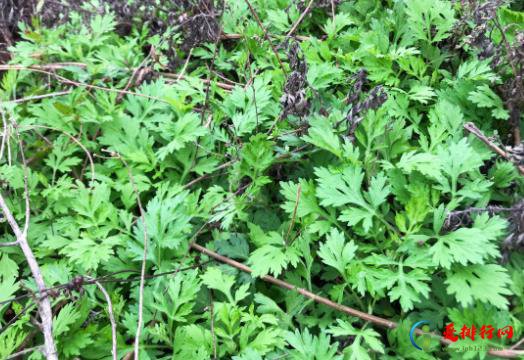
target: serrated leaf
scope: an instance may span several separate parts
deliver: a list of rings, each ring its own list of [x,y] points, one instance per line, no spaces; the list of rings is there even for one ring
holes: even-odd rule
[[[342,150],[340,142],[338,135],[334,133],[333,128],[329,120],[329,119],[321,117],[315,117],[310,120],[311,127],[308,130],[308,134],[303,136],[303,140],[316,146],[322,149],[326,150],[330,152],[339,158],[343,157],[342,156]]]
[[[229,275],[225,274],[217,267],[209,267],[203,275],[201,275],[202,283],[209,287],[209,288],[217,290],[223,293],[228,299],[232,303],[234,303],[234,299],[231,293],[231,290],[235,282],[234,276]]]
[[[81,316],[78,310],[73,303],[68,303],[61,309],[57,316],[54,317],[53,322],[53,333],[55,337],[57,337],[68,332],[70,328],[70,326],[74,324]]]
[[[476,264],[474,265],[453,267],[447,274],[446,284],[448,294],[454,294],[457,300],[464,308],[474,304],[475,301],[479,301],[496,306],[501,309],[507,309],[509,302],[504,296],[513,294],[509,288],[511,281],[506,269],[496,264]],[[489,292],[486,288],[486,284],[489,284]]]
[[[347,243],[345,241],[344,234],[338,230],[333,228],[327,238],[326,242],[321,245],[319,249],[318,254],[324,263],[338,270],[341,275],[346,276],[346,268],[353,258],[358,247],[351,241]]]
[[[441,174],[440,169],[440,159],[436,156],[432,154],[428,153],[416,153],[416,151],[411,151],[402,155],[400,161],[395,165],[399,168],[405,173],[408,174],[416,170],[425,175],[435,179],[439,178]]]
[[[374,330],[369,328],[365,329],[358,329],[352,326],[350,322],[341,319],[337,319],[337,326],[333,326],[328,329],[328,333],[329,333],[337,337],[342,337],[353,336],[355,338],[351,345],[345,348],[344,352],[350,354],[350,359],[372,359],[369,355],[370,350],[384,355],[384,346],[380,340],[380,334]]]
[[[429,252],[432,256],[434,264],[449,269],[453,263],[458,263],[465,265],[469,263],[474,264],[484,263],[486,259],[500,256],[497,245],[494,240],[501,235],[505,222],[496,216],[488,220],[487,214],[483,214],[477,218],[472,228],[461,228],[447,234],[438,237],[437,242],[430,248]]]

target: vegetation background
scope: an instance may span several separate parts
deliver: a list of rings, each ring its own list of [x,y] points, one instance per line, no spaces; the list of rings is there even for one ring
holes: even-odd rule
[[[524,15],[522,2],[421,0],[223,0],[129,1],[1,0],[0,5],[0,111],[2,127],[0,149],[0,359],[100,359],[432,359],[523,358],[524,308],[524,149],[521,138],[524,97]],[[434,334],[421,352],[410,343],[409,328],[419,320],[428,320]],[[460,339],[453,343],[439,337],[450,322]],[[494,326],[493,338],[481,339],[482,324]],[[483,351],[453,351],[469,345],[485,346]],[[512,325],[512,334],[498,337],[497,330]],[[474,324],[475,338],[459,335]]]

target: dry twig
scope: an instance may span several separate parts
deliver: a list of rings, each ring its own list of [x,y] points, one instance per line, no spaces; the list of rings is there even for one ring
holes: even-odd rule
[[[524,338],[521,339],[516,343],[512,346],[509,348],[512,350],[519,348],[522,345],[524,345]]]
[[[49,66],[57,64],[46,64],[48,65],[34,66],[27,66],[27,67],[19,65],[0,65],[0,71],[4,66],[5,70],[24,70],[36,72],[45,74],[53,77],[62,83],[72,85],[78,87],[82,87],[109,92],[114,92],[120,94],[132,95],[141,97],[169,104],[169,102],[160,98],[139,93],[127,90],[123,90],[94,85],[76,81],[67,78],[50,71],[46,70]],[[63,69],[63,67],[59,67],[58,69]]]
[[[226,40],[231,40],[244,39],[245,35],[233,33],[228,33],[230,34],[223,34],[221,35],[221,39]],[[297,40],[302,41],[308,41],[312,39],[312,37],[308,36],[300,35],[296,35],[293,37]],[[275,35],[269,34],[270,37],[278,37]],[[258,35],[253,37],[255,39],[259,39]]]
[[[262,30],[264,34],[264,36],[269,43],[272,50],[275,55],[280,66],[285,76],[287,77],[287,73],[278,53],[269,36],[267,30],[262,23],[256,11],[253,7],[249,0],[244,0],[248,6],[257,23]]]
[[[50,98],[55,97],[67,95],[72,93],[72,90],[68,90],[64,91],[52,93],[39,95],[30,96],[13,100],[7,101],[4,103],[12,103],[17,104],[30,101],[38,100],[46,98]]]
[[[211,83],[215,84],[217,86],[222,89],[230,91],[234,89],[235,87],[234,85],[228,84],[221,82],[212,81],[208,79],[198,79],[207,85]],[[174,79],[171,81],[175,81],[183,79],[188,79],[190,78],[182,74],[176,74],[161,72],[157,72],[157,74],[161,75],[169,79]]]
[[[38,311],[40,316],[41,322],[40,326],[44,336],[44,352],[48,360],[56,360],[58,359],[52,331],[52,313],[50,300],[45,296],[46,286],[40,268],[32,250],[28,242],[27,236],[29,227],[31,210],[30,205],[28,183],[28,176],[27,165],[25,157],[23,145],[19,135],[18,130],[15,131],[18,139],[24,171],[24,187],[25,209],[25,220],[23,229],[21,229],[6,203],[0,192],[0,207],[15,236],[16,241],[11,244],[20,246],[41,296],[38,302]],[[17,129],[17,124],[13,121],[15,129]]]
[[[310,0],[309,4],[307,6],[301,14],[300,16],[289,31],[286,36],[286,38],[288,38],[293,34],[305,17],[309,12],[314,1],[315,0]]]
[[[20,358],[22,356],[35,351],[42,351],[44,350],[44,346],[41,345],[33,347],[24,349],[19,351],[14,354],[12,354],[5,359],[7,360]]]
[[[475,124],[469,122],[464,125],[464,129],[475,136],[489,147],[500,156],[509,161],[512,162],[522,175],[524,175],[524,166],[517,164],[511,160],[509,154],[491,141],[486,135],[482,133],[482,131],[475,126]]]
[[[111,326],[112,336],[112,354],[113,360],[117,360],[118,359],[117,354],[117,339],[116,322],[114,316],[112,302],[110,297],[108,293],[101,283],[100,282],[95,280],[94,282],[103,294],[107,302],[108,306],[108,313]]]

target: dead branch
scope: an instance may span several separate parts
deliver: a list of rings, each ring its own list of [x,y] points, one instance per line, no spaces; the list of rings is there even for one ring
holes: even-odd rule
[[[6,64],[0,65],[0,71],[13,70],[25,70],[29,69],[50,71],[53,70],[65,69],[68,67],[72,67],[74,66],[82,68],[86,68],[87,64],[75,62],[64,62],[60,63],[54,63],[38,65],[33,65],[27,66],[12,64]]]
[[[125,91],[129,90],[131,86],[135,83],[135,86],[139,86],[142,81],[145,73],[148,73],[152,71],[150,67],[146,67],[146,64],[150,59],[155,52],[155,48],[156,47],[152,46],[148,54],[142,61],[137,68],[134,69],[124,89]],[[121,102],[125,93],[122,92],[117,95],[116,102],[119,103]]]
[[[50,98],[55,97],[67,95],[72,93],[72,90],[68,90],[64,91],[52,93],[39,95],[30,96],[18,99],[7,101],[4,103],[12,103],[17,104],[30,101],[38,100],[46,98]]]
[[[46,287],[39,266],[27,240],[27,228],[23,232],[18,225],[6,203],[1,193],[0,196],[0,207],[11,228],[26,259],[41,296],[38,303],[38,309],[41,320],[41,326],[44,337],[44,347],[45,355],[48,360],[58,360],[57,354],[52,332],[52,314],[50,301],[46,295]],[[29,196],[27,193],[26,195],[27,199]]]
[[[230,91],[234,89],[235,87],[234,85],[228,84],[221,82],[212,81],[208,79],[203,79],[197,78],[203,83],[207,85],[211,83],[214,84],[220,88]],[[183,79],[187,79],[190,78],[186,76],[181,73],[182,74],[177,74],[162,72],[157,72],[157,74],[158,74],[172,80],[170,81],[177,81]]]
[[[14,242],[10,242],[0,243],[0,247],[8,247],[17,246],[19,245],[17,241],[12,241]]]
[[[108,306],[108,313],[111,326],[112,336],[112,354],[113,360],[117,360],[118,359],[117,354],[117,338],[116,323],[113,312],[113,308],[111,299],[108,293],[101,283],[97,281],[94,282],[103,294],[107,302]]]
[[[522,175],[524,175],[524,166],[517,164],[511,160],[509,154],[494,143],[484,134],[483,134],[481,130],[477,128],[475,124],[469,122],[464,125],[464,129],[470,133],[474,135],[500,156],[509,161],[512,162]]]
[[[227,34],[223,34],[221,35],[221,39],[226,40],[234,40],[241,39],[245,38],[245,35],[241,34],[231,33]],[[302,41],[308,41],[312,39],[312,37],[308,36],[300,35],[296,35],[293,37],[297,40]],[[269,35],[269,36],[274,38],[278,36],[270,34]],[[253,37],[255,39],[259,39],[258,35]]]
[[[278,53],[269,36],[267,30],[262,23],[256,11],[253,7],[249,0],[244,0],[248,6],[257,23],[262,30],[264,34],[264,36],[269,43],[272,50],[275,55],[285,77],[286,76],[287,78],[287,73]]]
[[[317,295],[305,289],[297,287],[285,281],[267,275],[260,278],[263,280],[270,283],[291,291],[294,291],[305,297],[309,298],[318,303],[323,304],[341,312],[354,316],[371,323],[391,329],[398,327],[396,322],[363,312],[358,310],[332,301],[327,298]],[[247,273],[251,273],[252,269],[245,265],[227,257],[223,256],[204,247],[192,242],[190,248],[233,267]],[[524,356],[524,351],[509,349],[503,350],[491,350],[487,353],[491,355],[506,358],[516,358]],[[445,345],[450,345],[452,342],[444,337],[438,336],[440,342]],[[418,335],[428,334],[420,329],[415,330]]]
[[[309,12],[314,1],[315,0],[310,0],[309,4],[307,6],[300,16],[289,31],[286,36],[286,38],[288,38],[293,34],[305,17]]]
[[[522,338],[516,343],[512,346],[511,345],[510,349],[516,349],[520,347],[520,346],[524,344],[524,337]]]
[[[7,118],[5,117],[5,113],[0,107],[0,112],[2,119],[3,126],[2,141],[0,147],[0,162],[3,157],[4,150],[6,145],[7,142],[7,144],[9,143],[8,139],[9,135],[8,129]]]
[[[41,298],[38,302],[38,309],[41,320],[41,327],[44,337],[44,349],[46,358],[52,360],[58,359],[52,332],[52,314],[51,305],[46,293],[46,286],[39,266],[27,240],[31,212],[28,185],[28,170],[22,141],[21,141],[16,122],[12,121],[16,131],[16,135],[19,143],[24,172],[24,187],[25,209],[25,221],[22,231],[7,205],[1,193],[0,194],[0,207],[12,230],[16,238],[16,242],[20,247],[25,257],[31,271],[32,275],[39,290]]]
[[[0,69],[5,68],[4,70],[23,70],[36,72],[45,74],[53,77],[60,82],[65,84],[72,85],[78,87],[82,87],[109,92],[114,92],[120,94],[132,95],[141,97],[169,104],[169,102],[160,98],[139,93],[127,90],[123,90],[94,85],[76,81],[67,78],[57,74],[51,71],[45,70],[48,67],[55,64],[46,64],[48,65],[34,66],[8,65],[0,65]],[[63,69],[63,67],[59,67],[58,69]]]
[[[162,99],[155,97],[146,95],[123,89],[122,90],[104,87],[75,81],[56,74],[47,70],[65,69],[65,67],[60,64],[44,64],[46,65],[33,66],[11,65],[0,65],[0,70],[34,71],[55,77],[59,81],[63,83],[73,85],[73,86],[90,88],[103,91],[114,92],[142,97],[166,103],[169,103]],[[186,77],[182,75],[162,72],[155,72],[155,73],[171,79],[180,80]],[[233,90],[235,86],[219,82],[214,82],[217,86],[226,90]],[[205,79],[198,79],[205,84],[209,84],[209,80]],[[54,93],[53,96],[66,95],[65,91],[62,93]],[[83,67],[87,64],[75,63],[75,66]],[[38,99],[35,97],[33,98],[27,98],[23,100],[25,101]],[[40,98],[51,97],[51,93],[45,96],[43,94]],[[18,99],[21,101],[14,100],[11,102],[22,102],[23,99]]]
[[[40,345],[38,346],[37,346],[21,350],[14,354],[12,354],[5,359],[7,360],[12,359],[16,359],[22,356],[35,351],[42,351],[44,350],[44,346]]]

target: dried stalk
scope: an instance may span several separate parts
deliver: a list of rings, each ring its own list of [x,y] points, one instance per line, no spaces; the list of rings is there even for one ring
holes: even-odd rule
[[[1,193],[0,195],[0,207],[16,238],[16,242],[20,247],[25,257],[31,271],[32,275],[39,290],[40,296],[38,303],[38,310],[41,320],[41,327],[44,337],[44,349],[45,355],[48,360],[58,360],[57,354],[52,332],[52,316],[51,305],[49,299],[46,295],[46,286],[38,264],[34,255],[28,243],[27,236],[27,230],[26,226],[22,232],[6,203]],[[27,213],[30,212],[30,208],[26,208],[26,219],[28,218]],[[26,203],[28,203],[28,195],[26,192]]]
[[[154,100],[168,104],[170,104],[169,102],[160,98],[139,93],[127,90],[123,90],[94,85],[76,81],[67,78],[59,75],[53,72],[44,69],[48,68],[52,65],[57,65],[55,64],[46,64],[48,65],[37,66],[39,67],[34,66],[8,65],[0,65],[0,71],[3,67],[6,70],[24,70],[36,72],[45,74],[53,77],[60,82],[65,84],[72,85],[78,87],[82,87],[109,92],[114,92],[120,94],[132,95]],[[60,70],[64,67],[59,67]]]
[[[513,163],[522,175],[524,175],[524,166],[519,165],[512,161],[508,153],[503,150],[491,141],[486,135],[482,133],[483,132],[474,125],[476,124],[469,122],[463,125],[465,130],[474,135],[483,142],[495,152],[502,157],[507,160]]]
[[[285,76],[287,77],[287,73],[278,53],[278,52],[273,44],[273,43],[268,34],[267,30],[262,23],[256,11],[253,7],[249,0],[244,0],[248,6],[257,23],[262,30],[264,34],[264,36],[269,43],[272,50],[275,55],[280,66]]]
[[[7,142],[8,144],[8,137],[9,137],[7,120],[5,116],[5,112],[0,108],[0,113],[2,118],[3,128],[2,141],[0,145],[0,162],[3,157],[4,150],[6,145]]]
[[[220,88],[230,91],[234,89],[235,87],[234,85],[228,84],[221,82],[217,82],[206,79],[197,79],[201,81],[206,85],[212,83],[219,87]],[[189,78],[181,73],[182,74],[176,74],[161,72],[157,72],[157,75],[158,74],[165,77],[169,79],[174,79],[171,81],[176,81]]]
[[[13,100],[7,101],[4,103],[12,103],[17,104],[26,102],[31,101],[38,100],[46,98],[50,98],[55,97],[67,95],[72,93],[72,90],[67,90],[65,91],[57,92],[53,93],[38,95],[30,96]]]
[[[518,348],[522,345],[524,344],[524,338],[521,339],[516,343],[512,346],[511,345],[510,349],[514,350],[512,349],[516,349]]]
[[[289,31],[286,36],[286,38],[288,38],[293,34],[305,17],[309,12],[314,1],[315,0],[310,0],[309,4],[307,6],[300,16]]]
[[[42,351],[44,350],[44,346],[40,345],[38,346],[37,346],[21,350],[14,354],[12,354],[6,358],[4,359],[8,360],[13,359],[17,359],[21,357],[23,355],[27,355],[25,354],[31,353],[35,351]]]
[[[241,39],[245,38],[245,35],[233,33],[228,33],[230,34],[223,34],[221,35],[221,39],[226,40],[234,40]],[[301,41],[308,41],[312,39],[312,37],[308,36],[300,35],[296,35],[295,34],[294,39]],[[255,39],[259,39],[258,35],[253,37]],[[269,36],[273,37],[277,37],[274,35],[269,34]]]
[[[33,65],[27,66],[12,64],[6,64],[0,65],[0,71],[15,70],[25,70],[29,69],[50,71],[53,70],[65,69],[68,67],[74,66],[82,68],[86,68],[87,64],[75,62],[63,62],[61,63],[54,63],[38,65]]]
[[[114,316],[112,302],[110,297],[108,293],[101,283],[97,281],[94,282],[103,294],[107,302],[108,306],[108,311],[109,319],[111,324],[112,338],[112,354],[113,360],[118,360],[117,353],[117,339],[116,322]]]

